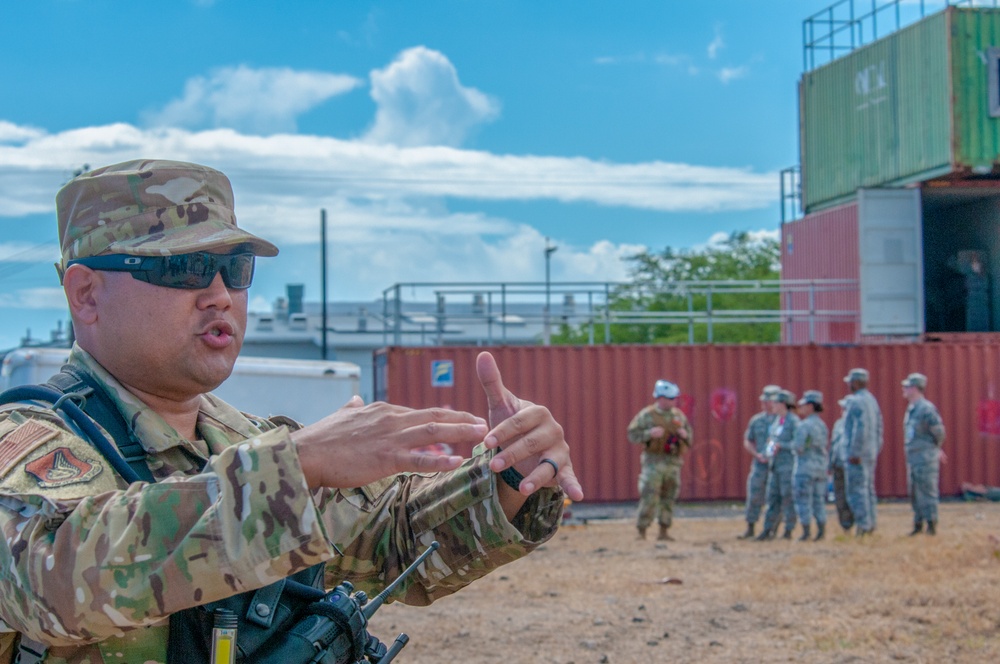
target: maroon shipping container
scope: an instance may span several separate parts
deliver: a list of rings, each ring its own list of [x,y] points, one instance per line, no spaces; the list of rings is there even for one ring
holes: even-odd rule
[[[925,343],[837,347],[769,345],[492,347],[507,386],[519,397],[548,406],[563,427],[572,446],[574,466],[590,502],[636,501],[640,448],[628,443],[625,431],[634,413],[650,402],[654,381],[667,377],[682,388],[680,404],[692,420],[696,442],[683,465],[681,500],[743,499],[750,458],[741,446],[747,421],[758,409],[761,386],[775,382],[800,395],[807,389],[821,389],[828,407],[822,415],[829,427],[839,415],[837,400],[847,392],[842,379],[852,367],[866,367],[872,372],[871,389],[881,405],[885,423],[885,445],[878,463],[876,485],[879,496],[900,498],[908,495],[901,422],[907,405],[901,394],[900,380],[915,370],[928,375],[927,397],[938,406],[948,431],[945,447],[948,459],[941,472],[941,495],[956,495],[963,481],[1000,486],[1000,343]],[[387,348],[376,353],[376,394],[378,399],[413,407],[446,406],[485,415],[487,405],[475,373],[475,359],[483,348],[465,347]]]
[[[859,280],[858,206],[854,203],[811,214],[801,219],[783,224],[781,228],[782,266],[781,277],[785,280]],[[856,343],[860,341],[858,324],[856,318],[844,316],[839,319],[819,319],[811,324],[805,320],[786,322],[783,327],[783,342],[788,343]],[[860,310],[859,292],[856,287],[817,291],[811,304],[809,291],[801,290],[783,293],[783,307],[787,310],[814,310],[856,312]]]

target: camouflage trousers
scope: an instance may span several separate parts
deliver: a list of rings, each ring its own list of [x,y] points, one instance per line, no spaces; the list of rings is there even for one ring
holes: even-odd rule
[[[875,529],[877,520],[876,515],[877,498],[874,485],[875,471],[876,464],[874,460],[870,461],[863,460],[858,464],[846,464],[845,472],[847,500],[854,518],[854,522],[859,531],[869,532]]]
[[[672,524],[673,507],[680,490],[682,464],[677,456],[651,455],[643,453],[642,466],[638,480],[639,502],[636,526],[640,529],[645,529],[656,519],[658,524],[669,528]]]
[[[914,522],[938,521],[939,485],[939,461],[916,464],[908,464],[908,489],[914,513]]]
[[[783,516],[786,529],[793,529],[797,522],[797,518],[793,498],[793,466],[788,463],[771,468],[767,486],[767,509],[763,525],[764,532],[772,532],[776,530]]]
[[[754,461],[747,479],[746,518],[746,523],[755,524],[759,519],[762,509],[766,502],[766,493],[769,470],[768,464]]]
[[[795,507],[799,520],[804,526],[809,526],[813,518],[819,524],[825,524],[827,519],[825,505],[825,497],[827,482],[825,477],[817,477],[799,474],[794,476],[793,485],[793,491]]]

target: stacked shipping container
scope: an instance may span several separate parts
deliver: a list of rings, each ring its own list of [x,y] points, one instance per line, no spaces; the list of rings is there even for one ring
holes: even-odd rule
[[[801,159],[804,209],[809,212],[852,199],[858,188],[907,185],[946,176],[968,176],[991,173],[1000,153],[1000,118],[991,115],[991,96],[1000,95],[990,83],[991,59],[997,57],[994,49],[1000,45],[1000,10],[948,8],[803,75],[800,85]]]

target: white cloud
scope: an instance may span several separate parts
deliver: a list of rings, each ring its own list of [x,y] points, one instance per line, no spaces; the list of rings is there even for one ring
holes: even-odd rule
[[[780,231],[776,229],[761,229],[755,230],[747,231],[748,240],[752,243],[758,243],[764,240],[780,241]],[[692,249],[696,251],[704,251],[707,247],[720,248],[729,240],[731,233],[721,231],[712,234],[705,244],[695,245]]]
[[[709,59],[715,59],[720,51],[725,47],[725,42],[722,34],[721,27],[717,26],[716,25],[714,37],[707,47],[707,52]]]
[[[20,126],[4,120],[0,120],[0,143],[16,144],[23,143],[29,140],[37,138],[45,133],[43,130],[27,126]]]
[[[161,109],[147,112],[143,117],[148,126],[197,128],[214,127],[226,127],[250,133],[261,134],[296,131],[296,117],[335,96],[343,94],[361,85],[361,81],[351,76],[313,71],[298,71],[286,68],[272,68],[254,69],[242,66],[215,69],[206,77],[199,76],[188,80],[181,98],[173,100]]]
[[[0,264],[6,263],[10,264],[17,263],[31,263],[39,261],[54,261],[58,259],[60,254],[60,248],[55,244],[36,244],[25,242],[0,242]]]
[[[722,83],[727,84],[731,81],[745,77],[749,72],[749,66],[745,65],[734,67],[724,67],[718,71],[717,76]]]
[[[54,287],[39,287],[37,288],[29,288],[11,292],[0,292],[0,308],[23,309],[58,309],[65,310],[67,304],[62,288]]]
[[[402,52],[387,68],[371,72],[371,94],[378,107],[374,123],[364,138],[370,142],[408,147],[434,145],[459,146],[474,128],[499,116],[500,102],[475,89],[463,86],[452,63],[442,53],[423,47],[415,47]]]
[[[624,281],[628,276],[628,266],[624,259],[647,250],[646,245],[632,244],[616,244],[602,239],[583,251],[571,249],[561,255],[553,254],[553,263],[559,267],[562,274],[573,275],[573,280],[590,281]]]
[[[743,168],[709,167],[659,161],[621,164],[578,157],[502,155],[443,147],[403,148],[308,135],[251,136],[226,129],[193,132],[180,129],[143,130],[124,123],[48,134],[15,146],[0,144],[0,217],[53,210],[53,193],[79,164],[102,165],[151,155],[210,164],[229,174],[239,192],[240,208],[259,207],[282,219],[293,218],[298,210],[312,210],[344,199],[356,201],[393,201],[440,197],[499,201],[550,200],[672,212],[758,209],[773,204],[777,193],[777,175]],[[295,233],[284,226],[282,233]]]

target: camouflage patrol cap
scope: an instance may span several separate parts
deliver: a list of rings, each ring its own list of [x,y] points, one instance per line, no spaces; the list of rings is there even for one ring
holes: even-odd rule
[[[918,373],[910,373],[901,383],[903,387],[916,387],[922,390],[926,389],[927,382],[927,378],[925,375]]]
[[[843,379],[845,383],[848,383],[855,380],[862,381],[867,383],[869,380],[869,372],[863,368],[854,368],[849,371],[847,375]]]
[[[785,389],[781,389],[770,398],[771,401],[785,404],[791,407],[794,407],[796,402],[794,393]]]
[[[760,401],[765,401],[770,400],[773,395],[778,393],[781,389],[781,387],[777,385],[771,384],[763,387],[761,396],[759,398]]]
[[[823,393],[817,390],[807,390],[798,402],[798,405],[810,404],[821,409],[823,404]]]
[[[136,160],[99,168],[82,174],[67,183],[56,195],[59,236],[63,269],[69,260],[103,254],[120,253],[143,256],[171,255],[206,251],[229,250],[240,245],[248,245],[257,256],[276,256],[279,250],[273,244],[237,227],[232,187],[227,177],[216,169],[192,163],[163,160]]]

